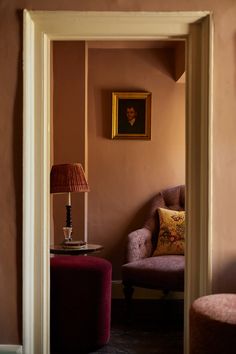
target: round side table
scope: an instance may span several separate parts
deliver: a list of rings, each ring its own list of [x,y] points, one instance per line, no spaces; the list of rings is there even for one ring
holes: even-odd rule
[[[96,244],[84,244],[86,245],[70,248],[66,247],[62,245],[58,244],[59,245],[50,245],[50,253],[52,254],[71,255],[81,255],[90,253],[97,252],[103,249],[103,246]]]

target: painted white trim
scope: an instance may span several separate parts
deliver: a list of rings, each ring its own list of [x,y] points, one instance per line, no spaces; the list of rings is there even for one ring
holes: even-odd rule
[[[184,332],[185,340],[185,353],[189,353],[189,309],[193,300],[197,297],[211,293],[212,277],[212,259],[211,255],[212,229],[212,143],[212,126],[213,108],[212,103],[213,89],[213,48],[212,50],[213,32],[212,17],[211,14],[194,26],[191,25],[188,44],[187,71],[187,117],[192,117],[186,121],[186,192],[187,228],[185,283],[185,328]]]
[[[22,349],[23,349],[21,345],[0,345],[0,354],[21,354],[23,353]]]
[[[33,327],[35,313],[34,309],[35,297],[34,283],[35,275],[34,265],[35,259],[35,251],[34,236],[33,238],[35,227],[35,213],[34,209],[35,201],[35,179],[34,175],[35,171],[34,159],[35,151],[35,139],[34,118],[33,120],[35,107],[34,96],[32,93],[28,96],[29,92],[34,92],[35,74],[35,56],[33,42],[34,44],[34,24],[28,12],[24,11],[24,32],[23,67],[24,82],[23,93],[23,179],[23,263],[23,335],[24,349],[26,353],[33,353],[34,333],[34,325]],[[28,60],[29,56],[33,59]],[[27,339],[32,337],[32,340]]]
[[[29,11],[31,18],[40,30],[48,35],[51,40],[65,40],[80,39],[95,40],[114,39],[114,36],[117,36],[119,40],[126,39],[159,39],[165,39],[173,36],[173,32],[177,36],[187,35],[189,29],[189,25],[208,15],[209,11],[189,12],[110,12],[100,12],[92,11],[88,12],[62,11]],[[130,26],[130,21],[131,17],[134,26]]]
[[[24,354],[49,354],[49,241],[50,237],[49,208],[50,137],[50,44],[51,40],[129,40],[138,40],[142,39],[153,40],[187,38],[188,45],[187,96],[187,166],[186,170],[187,190],[187,211],[188,215],[187,234],[187,252],[185,299],[185,353],[188,354],[188,311],[191,301],[198,296],[210,292],[211,276],[211,207],[211,131],[212,113],[210,96],[211,92],[212,59],[211,54],[211,17],[209,12],[81,12],[28,11],[24,10],[24,98],[23,179],[23,340]],[[198,59],[201,52],[201,60]]]
[[[23,234],[23,339],[24,353],[49,353],[49,268],[50,214],[49,176],[50,166],[50,86],[47,81],[50,76],[50,42],[47,36],[40,31],[30,17],[29,13],[24,11],[24,34],[27,38],[24,42],[24,51],[23,55],[24,67],[24,122],[23,145]],[[34,43],[40,43],[40,45],[31,45]],[[29,64],[28,57],[32,59]]]

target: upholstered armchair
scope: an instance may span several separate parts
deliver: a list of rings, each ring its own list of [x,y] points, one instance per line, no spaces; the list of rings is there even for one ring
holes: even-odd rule
[[[124,294],[127,301],[131,300],[134,289],[134,287],[138,287],[163,290],[165,293],[169,291],[184,291],[184,254],[168,254],[153,256],[157,243],[160,227],[160,219],[158,213],[158,208],[180,211],[184,211],[185,207],[185,185],[180,185],[175,187],[161,191],[153,198],[148,216],[142,228],[132,232],[128,236],[127,245],[126,262],[122,267],[122,275],[124,290]]]

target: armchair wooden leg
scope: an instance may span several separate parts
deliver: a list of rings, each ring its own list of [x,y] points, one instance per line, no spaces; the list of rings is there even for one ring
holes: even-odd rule
[[[131,310],[132,297],[133,295],[134,289],[131,285],[125,284],[123,286],[123,291],[125,299],[125,309],[127,318],[130,318]]]

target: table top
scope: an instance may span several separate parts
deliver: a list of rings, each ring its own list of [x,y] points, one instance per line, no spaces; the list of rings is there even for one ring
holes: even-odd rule
[[[92,244],[86,243],[85,245],[72,248],[69,248],[62,245],[64,244],[50,245],[50,253],[55,254],[74,255],[85,254],[99,251],[103,249],[103,246],[96,244]]]

